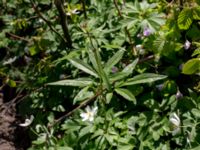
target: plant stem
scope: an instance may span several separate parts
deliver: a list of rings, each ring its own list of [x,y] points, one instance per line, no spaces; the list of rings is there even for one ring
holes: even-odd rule
[[[95,100],[96,97],[100,95],[103,91],[104,90],[97,90],[97,93],[95,95],[88,99],[84,101],[79,105],[72,110],[68,112],[67,113],[56,120],[55,119],[54,123],[49,126],[50,127],[54,126],[56,124],[61,121],[65,118],[71,115],[76,111],[81,108],[84,107],[91,102]]]
[[[30,0],[33,8],[39,17],[45,22],[46,22],[46,23],[52,31],[58,35],[61,39],[62,41],[66,43],[65,39],[53,28],[50,21],[49,21],[42,15],[33,1],[34,0]]]
[[[86,19],[87,19],[87,15],[85,3],[85,0],[81,0],[83,9],[84,17]]]
[[[131,37],[130,33],[126,27],[124,29],[126,34],[127,34],[129,41],[130,44],[133,51],[134,55],[137,55],[137,52],[135,48],[134,50],[134,44]],[[119,16],[122,18],[123,18],[122,14],[119,8],[116,0],[113,0],[114,4]]]
[[[60,16],[62,29],[64,33],[65,38],[67,42],[68,47],[71,48],[72,48],[72,42],[71,37],[69,33],[68,26],[67,16],[64,9],[63,4],[61,0],[54,0],[54,2],[56,6]]]

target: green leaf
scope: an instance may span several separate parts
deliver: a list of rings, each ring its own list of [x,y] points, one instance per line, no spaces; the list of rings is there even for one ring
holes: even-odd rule
[[[193,16],[192,11],[190,8],[184,8],[180,13],[178,17],[178,27],[181,29],[185,30],[189,29],[189,28],[192,23]]]
[[[122,72],[118,72],[109,76],[109,81],[112,82],[123,79],[129,75],[128,73]]]
[[[115,89],[116,93],[120,95],[126,99],[135,103],[136,103],[136,101],[135,97],[129,90],[122,88],[117,88]]]
[[[142,73],[144,74],[137,75],[132,78],[127,80],[126,82],[121,84],[120,87],[125,86],[139,84],[154,82],[155,81],[164,79],[168,76],[162,75],[160,75],[152,73]]]
[[[62,146],[56,147],[56,150],[73,150],[73,148],[69,147],[65,145],[66,146]]]
[[[197,49],[193,52],[192,57],[197,56],[195,55],[200,55],[200,48]]]
[[[135,68],[139,60],[138,58],[136,59],[130,64],[125,67],[122,71],[123,73],[127,73],[127,76],[131,74]]]
[[[200,20],[200,7],[194,7],[193,10],[193,18],[196,20]]]
[[[87,86],[93,84],[93,81],[87,78],[80,78],[76,79],[72,80],[74,79],[69,80],[71,79],[67,80],[63,80],[50,83],[46,84],[48,85],[61,86],[75,86],[82,87]]]
[[[10,87],[16,87],[16,82],[14,80],[9,79],[8,78],[7,83]]]
[[[93,96],[94,96],[94,92],[90,91],[88,91],[89,87],[90,86],[86,87],[79,91],[79,92],[75,97],[73,101],[73,104],[76,104],[76,102],[81,101],[82,101]]]
[[[191,59],[184,64],[183,67],[182,73],[190,75],[191,74],[193,74],[199,71],[200,71],[200,58],[194,58],[192,59]]]
[[[83,71],[93,76],[98,77],[97,73],[91,68],[93,67],[91,67],[87,64],[81,60],[77,59],[73,58],[75,59],[69,59],[69,60],[74,66]]]
[[[109,104],[113,96],[113,93],[107,93],[106,96],[106,103]]]
[[[105,65],[104,70],[107,74],[109,73],[113,66],[119,62],[122,58],[124,53],[124,50],[120,50],[112,56]]]

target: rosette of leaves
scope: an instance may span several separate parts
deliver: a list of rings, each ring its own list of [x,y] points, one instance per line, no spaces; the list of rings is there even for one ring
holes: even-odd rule
[[[70,79],[58,81],[50,83],[48,83],[48,85],[61,86],[70,86],[81,87],[82,89],[76,96],[74,99],[74,103],[77,103],[77,101],[83,101],[88,99],[94,96],[96,92],[103,91],[98,94],[99,95],[105,94],[108,104],[111,99],[114,93],[121,96],[127,100],[131,101],[135,103],[136,103],[136,100],[134,94],[129,90],[126,87],[133,85],[153,82],[159,80],[164,79],[167,77],[164,75],[160,75],[152,73],[143,73],[130,78],[129,77],[133,72],[137,63],[138,63],[138,59],[136,59],[131,63],[126,66],[122,71],[112,74],[111,71],[114,66],[121,60],[125,51],[125,50],[121,49],[114,54],[105,64],[102,64],[100,54],[98,50],[88,50],[88,53],[89,59],[92,65],[90,65],[82,60],[76,58],[72,58],[70,54],[68,55],[69,57],[67,58],[75,67],[88,74],[88,77],[81,77],[77,79]]]

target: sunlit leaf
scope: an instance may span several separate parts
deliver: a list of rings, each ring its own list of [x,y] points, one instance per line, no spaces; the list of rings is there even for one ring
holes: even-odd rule
[[[46,84],[48,85],[61,86],[75,86],[82,87],[87,86],[93,84],[93,81],[91,79],[85,78],[78,78],[80,79],[76,79],[72,80],[74,79],[69,80],[71,79],[67,80],[63,80],[50,83]]]
[[[74,59],[69,59],[69,60],[74,66],[83,71],[93,76],[98,77],[97,73],[87,64],[81,60],[73,58]]]
[[[142,73],[144,74],[137,75],[132,78],[128,79],[126,82],[121,84],[120,86],[125,86],[138,84],[149,83],[159,80],[165,79],[167,76],[163,75],[160,75],[152,73]]]
[[[180,29],[182,29],[187,30],[190,26],[192,23],[193,16],[192,15],[192,10],[189,8],[184,8],[181,12],[178,17],[178,25]]]
[[[185,74],[193,74],[199,71],[200,71],[200,58],[194,58],[186,62],[183,66],[182,72]]]
[[[105,65],[104,70],[106,73],[110,72],[113,66],[119,62],[123,56],[124,52],[124,50],[120,50],[112,56],[107,62]]]
[[[123,88],[116,88],[115,90],[117,94],[121,95],[121,96],[130,101],[133,101],[135,104],[136,102],[135,96],[128,90]]]

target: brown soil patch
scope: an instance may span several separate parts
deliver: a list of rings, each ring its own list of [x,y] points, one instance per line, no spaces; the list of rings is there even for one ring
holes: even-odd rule
[[[28,139],[29,139],[24,129],[18,126],[19,122],[20,122],[18,118],[17,120],[16,109],[15,104],[12,104],[8,102],[4,103],[3,99],[3,95],[1,93],[0,98],[0,150],[26,150],[30,143]]]

